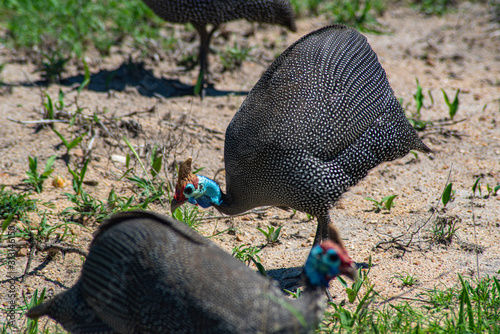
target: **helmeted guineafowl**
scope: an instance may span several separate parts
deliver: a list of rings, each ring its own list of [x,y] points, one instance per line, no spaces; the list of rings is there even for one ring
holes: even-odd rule
[[[381,163],[405,156],[410,150],[431,151],[420,139],[408,121],[388,82],[385,72],[364,36],[354,29],[339,25],[333,25],[313,32],[301,38],[281,54],[268,69],[249,94],[231,121],[226,131],[224,152],[226,179],[226,193],[222,192],[215,182],[205,177],[191,173],[191,158],[181,164],[175,194],[171,204],[173,210],[186,201],[205,207],[212,205],[222,213],[233,215],[261,206],[290,207],[317,217],[318,224],[314,245],[327,238],[327,227],[330,223],[329,211],[342,193],[366,176],[369,170]]]
[[[284,26],[292,31],[296,31],[296,27],[295,23],[293,10],[289,0],[143,0],[158,16],[167,21],[175,23],[186,23],[190,22],[195,28],[200,36],[199,58],[200,66],[200,77],[202,88],[205,81],[208,77],[209,70],[208,65],[208,58],[210,39],[221,23],[241,19],[245,19],[252,22],[257,22],[277,24]],[[212,25],[212,29],[207,32],[207,25]]]
[[[171,218],[148,212],[138,211],[116,214],[101,226],[92,243],[78,282],[70,289],[27,311],[27,317],[36,318],[46,315],[61,323],[65,329],[73,333],[305,333],[313,331],[318,322],[323,310],[319,302],[324,288],[334,276],[344,274],[354,279],[357,270],[345,252],[330,240],[313,248],[305,266],[306,288],[297,301],[286,297],[272,281],[260,275],[182,223]]]

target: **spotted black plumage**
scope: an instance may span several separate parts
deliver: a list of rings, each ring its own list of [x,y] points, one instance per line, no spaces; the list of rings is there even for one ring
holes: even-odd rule
[[[28,317],[35,318],[46,315],[61,323],[65,329],[73,333],[304,333],[313,332],[324,307],[319,303],[323,287],[333,275],[344,274],[354,278],[355,268],[347,255],[337,246],[330,241],[316,248],[306,264],[311,282],[320,281],[316,287],[306,279],[306,289],[299,300],[289,299],[268,279],[258,274],[182,223],[167,217],[148,212],[139,211],[116,214],[101,226],[92,244],[78,281],[73,287],[27,312]],[[327,274],[318,274],[318,264],[308,265],[324,253],[320,263],[328,265]]]
[[[431,152],[420,139],[408,121],[388,82],[386,75],[375,54],[364,37],[354,29],[339,25],[333,25],[313,32],[298,40],[280,55],[263,75],[240,107],[227,128],[225,142],[226,193],[221,206],[214,206],[221,212],[233,215],[261,206],[270,205],[293,208],[318,217],[318,228],[315,239],[315,244],[327,238],[327,227],[330,222],[329,211],[341,194],[365,176],[370,169],[383,162],[402,157],[412,150]]]
[[[421,141],[407,119],[388,82],[385,72],[365,38],[354,29],[339,25],[333,25],[308,34],[287,49],[267,70],[245,100],[227,128],[225,146],[225,160],[228,201],[229,205],[220,209],[225,213],[234,214],[265,205],[287,206],[318,217],[321,236],[316,235],[315,243],[326,237],[326,225],[329,220],[328,212],[340,195],[366,175],[369,170],[383,162],[402,157],[411,150],[430,151]]]
[[[200,71],[203,80],[207,79],[209,70],[208,65],[208,55],[211,36],[215,32],[219,25],[225,22],[241,19],[245,19],[252,22],[258,22],[276,24],[282,25],[293,31],[296,31],[293,10],[289,0],[143,0],[158,16],[167,21],[175,23],[186,23],[190,22],[197,30],[200,36],[200,47],[199,51]],[[214,26],[211,30],[207,32],[207,24]]]

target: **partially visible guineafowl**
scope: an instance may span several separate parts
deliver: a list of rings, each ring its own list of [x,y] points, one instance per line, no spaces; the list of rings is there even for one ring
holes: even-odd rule
[[[200,64],[200,72],[199,76],[202,87],[209,74],[208,61],[209,46],[212,35],[222,23],[240,19],[245,19],[252,22],[259,22],[277,24],[284,26],[292,31],[296,31],[296,27],[295,23],[293,10],[289,0],[143,0],[158,16],[167,21],[177,23],[185,23],[190,22],[195,28],[200,36],[199,60]],[[207,25],[212,25],[212,29],[207,32]]]
[[[191,158],[187,159],[179,168],[179,176],[171,206],[173,210],[186,201],[204,207],[213,206],[222,213],[233,215],[261,206],[271,205],[296,209],[317,217],[318,224],[314,245],[327,238],[327,227],[331,222],[329,211],[342,193],[366,176],[369,170],[381,163],[405,156],[411,150],[430,152],[409,123],[387,80],[386,75],[375,54],[363,36],[354,29],[339,25],[333,25],[313,32],[301,38],[281,54],[262,76],[233,118],[226,131],[224,155],[226,176],[226,193],[222,192],[215,182],[205,177],[191,173]]]
[[[139,211],[116,214],[103,224],[93,241],[79,280],[71,289],[28,311],[27,316],[33,319],[46,315],[61,323],[65,329],[73,333],[305,333],[313,331],[324,309],[318,304],[323,289],[333,277],[342,273],[352,278],[356,275],[355,267],[345,252],[330,240],[313,248],[305,266],[306,289],[298,300],[289,299],[268,279],[258,274],[182,223],[171,218],[148,212]]]

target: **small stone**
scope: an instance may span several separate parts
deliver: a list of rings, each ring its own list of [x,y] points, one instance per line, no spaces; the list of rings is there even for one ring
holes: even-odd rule
[[[29,252],[28,248],[21,248],[16,252],[16,256],[18,257],[22,257],[27,256]]]
[[[67,182],[64,178],[59,175],[57,175],[52,181],[52,185],[56,188],[61,188],[65,187],[65,186]]]

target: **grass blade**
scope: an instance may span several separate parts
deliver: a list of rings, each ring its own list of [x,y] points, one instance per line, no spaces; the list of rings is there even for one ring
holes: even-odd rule
[[[452,183],[449,183],[446,187],[442,195],[442,202],[445,207],[451,199],[452,187]]]

